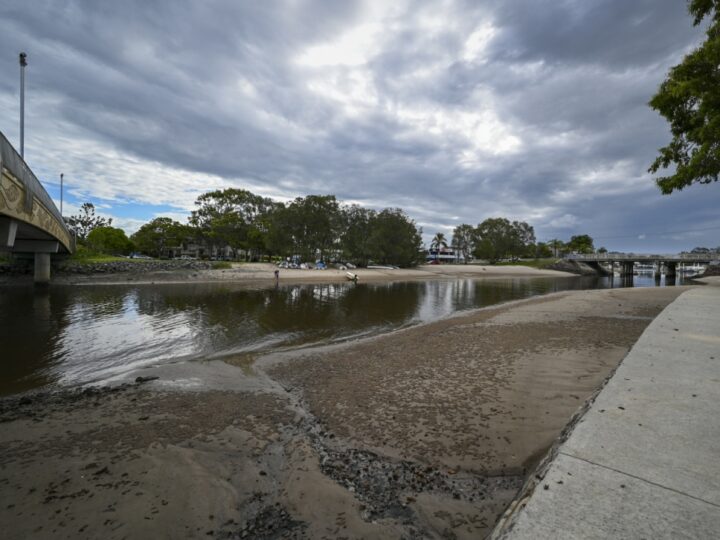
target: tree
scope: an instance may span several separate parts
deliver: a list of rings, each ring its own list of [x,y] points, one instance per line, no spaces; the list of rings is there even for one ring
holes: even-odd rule
[[[540,242],[535,246],[535,258],[549,258],[553,256],[553,252],[551,248],[548,243]]]
[[[438,258],[439,252],[441,248],[447,248],[447,242],[444,233],[438,232],[433,238],[430,244],[430,250],[435,252],[435,260],[439,259]]]
[[[527,256],[532,257],[535,253],[535,246],[536,238],[534,232],[534,228],[525,222],[512,221],[512,226],[515,232],[516,241],[511,254],[516,257]]]
[[[193,232],[191,228],[167,217],[159,217],[141,226],[139,230],[131,236],[131,240],[135,245],[138,250],[149,255],[157,257],[163,255],[166,248],[171,248],[178,247],[189,237],[191,237]]]
[[[266,224],[265,245],[269,253],[286,256],[295,255],[293,238],[291,227],[291,213],[285,204],[279,203],[266,218]]]
[[[600,247],[597,251],[597,253],[601,254],[605,254],[609,251],[604,247]]]
[[[586,235],[580,235],[572,236],[570,240],[567,245],[567,247],[570,251],[575,252],[582,254],[586,254],[593,253],[594,251],[593,239],[589,235],[585,234]]]
[[[95,215],[95,206],[91,203],[87,202],[83,203],[78,214],[64,218],[69,229],[73,230],[78,240],[82,243],[87,239],[89,233],[96,228],[110,226],[112,223],[112,218],[105,218]]]
[[[694,18],[693,24],[697,26],[708,15],[712,20],[706,34],[706,40],[695,50],[686,56],[681,64],[673,67],[657,92],[648,104],[667,119],[670,124],[672,139],[668,145],[659,149],[659,155],[649,168],[650,174],[674,166],[674,174],[658,178],[656,182],[664,195],[696,183],[705,184],[717,181],[720,173],[720,68],[720,0],[690,0],[689,11]]]
[[[230,246],[235,249],[245,250],[247,259],[252,257],[251,252],[262,251],[264,247],[264,229],[261,225],[262,219],[274,206],[273,201],[254,194],[246,190],[233,188],[228,188],[205,193],[198,197],[195,204],[198,208],[192,212],[189,221],[195,227],[206,242],[216,246]]]
[[[511,222],[505,218],[489,218],[479,224],[476,230],[475,257],[483,259],[488,259],[492,264],[501,259],[512,258],[518,258],[534,251],[535,236],[533,227],[524,222],[515,221]]]
[[[475,229],[472,225],[466,224],[462,224],[454,228],[451,243],[454,249],[460,252],[463,256],[466,265],[471,256],[475,246]]]
[[[567,250],[567,245],[562,241],[558,239],[553,239],[547,242],[548,247],[552,250],[553,257],[559,257],[563,255]]]
[[[370,239],[372,259],[378,263],[396,265],[404,267],[415,266],[420,261],[422,243],[421,234],[414,222],[399,208],[392,209],[388,208],[378,213],[371,221],[371,231]]]
[[[372,223],[378,213],[373,210],[364,208],[357,205],[353,205],[342,208],[342,233],[340,243],[342,256],[343,260],[353,263],[360,266],[367,266],[371,256],[372,250],[372,246],[370,237],[372,232]]]
[[[323,260],[328,252],[340,250],[343,220],[338,202],[333,195],[310,195],[306,197],[299,197],[288,204],[279,206],[273,210],[268,220],[267,244],[270,250],[276,253],[291,256],[299,256],[305,261],[315,260],[316,256]]]
[[[86,240],[87,245],[94,250],[102,253],[118,255],[127,255],[132,251],[133,245],[122,229],[107,226],[103,227],[97,227],[90,231]]]

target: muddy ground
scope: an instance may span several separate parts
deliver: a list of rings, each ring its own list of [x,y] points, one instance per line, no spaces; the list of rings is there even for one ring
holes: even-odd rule
[[[142,376],[160,377],[115,387],[17,396],[0,401],[0,516],[4,538],[473,538],[485,537],[535,465],[574,413],[618,364],[648,324],[684,287],[566,292],[491,308],[366,340],[324,347],[306,348],[260,358],[237,358],[236,367],[218,361],[144,371]]]

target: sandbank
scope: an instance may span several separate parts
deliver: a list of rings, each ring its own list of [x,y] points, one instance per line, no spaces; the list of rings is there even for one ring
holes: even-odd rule
[[[564,292],[493,307],[372,338],[325,347],[302,348],[258,358],[200,362],[140,373],[161,378],[112,388],[25,395],[0,401],[0,514],[4,538],[276,538],[479,538],[488,534],[529,473],[572,416],[612,372],[652,319],[687,287]]]
[[[95,284],[112,285],[116,284],[195,283],[241,283],[254,284],[275,282],[274,271],[278,269],[274,264],[264,263],[233,263],[230,269],[194,270],[150,271],[143,269],[142,263],[138,263],[137,272],[117,273],[69,274],[57,273],[52,276],[52,285],[90,285]],[[573,274],[551,270],[541,270],[526,266],[476,265],[422,265],[415,268],[381,269],[358,268],[349,270],[357,275],[360,282],[397,281],[438,279],[517,277],[572,277]],[[327,283],[347,281],[347,271],[336,269],[317,270],[313,269],[279,269],[279,280],[280,284],[311,283]],[[0,283],[32,282],[31,276],[0,276]]]

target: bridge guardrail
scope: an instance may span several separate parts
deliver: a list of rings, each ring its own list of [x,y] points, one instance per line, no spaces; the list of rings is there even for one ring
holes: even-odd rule
[[[610,254],[606,253],[600,254],[567,254],[564,258],[568,260],[589,261],[619,261],[623,260],[628,261],[655,260],[675,260],[700,262],[720,259],[720,252],[710,252],[703,254],[648,254],[626,253],[616,253]]]
[[[24,206],[25,210],[28,214],[32,213],[33,196],[37,198],[56,219],[69,236],[72,236],[65,223],[59,211],[45,189],[32,171],[2,132],[0,132],[0,173],[3,166],[14,175],[25,186],[25,195]]]

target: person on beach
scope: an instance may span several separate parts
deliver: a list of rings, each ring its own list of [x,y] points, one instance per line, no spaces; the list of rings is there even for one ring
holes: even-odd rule
[[[274,272],[274,274],[276,282],[280,281],[279,280],[279,271],[277,268]]]

